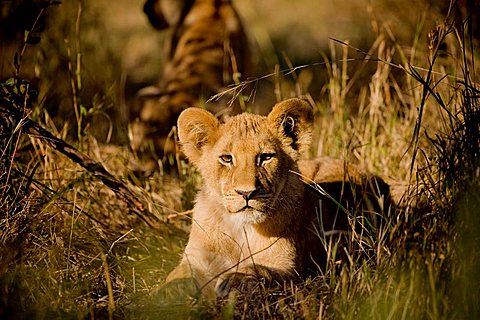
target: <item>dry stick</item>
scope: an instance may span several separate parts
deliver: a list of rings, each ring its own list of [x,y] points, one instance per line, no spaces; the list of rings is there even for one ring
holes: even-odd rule
[[[122,197],[131,207],[131,211],[151,227],[156,229],[160,228],[159,219],[150,212],[146,210],[144,206],[126,186],[112,175],[98,162],[92,159],[75,148],[63,140],[56,137],[50,132],[34,121],[25,117],[22,119],[24,132],[35,136],[43,140],[53,148],[61,153],[90,172],[104,184],[118,195]],[[21,116],[19,112],[12,107],[7,112],[13,113],[17,118]]]
[[[29,182],[30,185],[32,183],[43,189],[42,190],[47,198],[47,202],[53,200],[54,196],[58,196],[58,199],[68,202],[67,198],[58,195],[55,190],[52,189],[43,183],[33,178],[33,174],[28,175],[16,169],[12,168],[13,172],[18,175],[25,177]],[[101,225],[105,228],[109,227],[107,224],[99,220],[87,211],[74,204],[73,205],[75,211],[80,213],[86,216],[90,219]],[[51,193],[52,195],[46,194],[45,190]],[[24,188],[27,190],[29,188]],[[32,172],[36,170],[34,169]]]
[[[105,279],[108,295],[108,304],[109,320],[113,320],[113,313],[115,309],[115,303],[113,293],[113,289],[110,274],[108,265],[107,256],[106,255],[102,253],[101,256],[103,263]]]

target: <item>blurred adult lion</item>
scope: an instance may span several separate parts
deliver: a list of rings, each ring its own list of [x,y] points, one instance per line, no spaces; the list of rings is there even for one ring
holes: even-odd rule
[[[262,278],[269,283],[288,281],[297,281],[327,265],[328,247],[343,239],[355,229],[360,235],[369,233],[367,226],[378,226],[382,217],[390,208],[389,186],[381,179],[375,176],[363,173],[339,160],[324,158],[313,160],[301,160],[309,148],[313,123],[313,111],[307,103],[298,99],[290,99],[277,104],[267,116],[244,113],[221,122],[211,113],[199,108],[190,108],[182,112],[178,120],[178,133],[185,155],[199,171],[203,179],[203,185],[196,198],[191,232],[181,263],[168,275],[166,287],[180,283],[185,279],[190,285],[192,278],[197,288],[207,295],[225,296],[233,289],[244,290]]]
[[[181,111],[188,107],[198,106],[213,95],[225,90],[227,86],[239,80],[249,67],[249,46],[240,19],[231,2],[223,0],[149,0],[145,3],[144,10],[153,26],[159,30],[171,28],[171,36],[168,40],[165,52],[166,62],[158,86],[143,88],[139,93],[141,104],[139,116],[132,125],[131,142],[133,149],[141,151],[149,150],[161,156],[165,153],[175,152],[174,142],[168,136]],[[237,104],[231,104],[229,108],[223,107],[227,104],[223,100],[222,103],[210,103],[205,106],[213,112],[226,115],[238,113],[240,110]]]

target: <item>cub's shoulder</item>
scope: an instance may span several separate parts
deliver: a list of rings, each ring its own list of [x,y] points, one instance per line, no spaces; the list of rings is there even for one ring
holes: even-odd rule
[[[304,181],[308,183],[318,182],[319,183],[324,183],[342,181],[348,180],[356,183],[360,183],[364,176],[356,167],[345,162],[344,160],[327,157],[321,157],[316,159],[306,160],[301,160],[298,162],[299,172]]]

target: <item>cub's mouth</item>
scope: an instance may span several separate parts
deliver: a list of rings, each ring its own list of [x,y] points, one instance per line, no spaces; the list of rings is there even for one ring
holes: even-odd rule
[[[262,213],[266,213],[268,207],[266,199],[262,201],[255,199],[251,199],[247,200],[234,198],[234,199],[228,197],[224,199],[224,204],[226,208],[229,212],[233,214],[240,213],[244,213],[246,214],[256,212]]]
[[[235,212],[232,213],[236,213],[252,210],[259,211],[261,210],[258,210],[249,205],[245,205],[244,207]]]
[[[249,204],[244,204],[243,206],[236,208],[230,206],[226,208],[230,212],[229,216],[238,223],[243,224],[248,224],[252,225],[259,224],[263,222],[268,218],[268,214],[264,207],[258,208],[260,207],[253,206]]]

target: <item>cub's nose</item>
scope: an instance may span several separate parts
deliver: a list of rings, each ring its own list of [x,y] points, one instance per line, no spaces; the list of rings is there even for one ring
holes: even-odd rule
[[[247,201],[251,199],[258,193],[258,189],[248,190],[241,190],[235,189],[236,192],[240,195]]]

